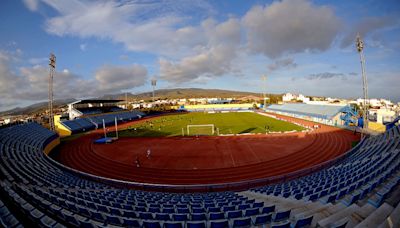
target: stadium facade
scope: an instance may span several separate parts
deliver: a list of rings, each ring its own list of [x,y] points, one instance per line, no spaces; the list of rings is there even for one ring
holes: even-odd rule
[[[274,104],[269,106],[264,109],[268,112],[270,112],[285,115],[307,120],[324,124],[334,126],[347,126],[351,123],[356,123],[357,113],[348,105],[329,105],[325,104],[323,105],[319,105],[300,103],[287,103],[283,104]]]

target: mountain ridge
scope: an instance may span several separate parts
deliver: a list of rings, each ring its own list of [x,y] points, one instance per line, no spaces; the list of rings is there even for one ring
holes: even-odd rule
[[[155,98],[168,99],[190,98],[201,97],[218,97],[229,98],[227,97],[236,98],[246,96],[256,96],[260,97],[263,96],[259,93],[252,92],[240,91],[217,89],[188,88],[176,88],[172,89],[163,89],[155,90]],[[18,107],[8,110],[0,112],[0,116],[15,115],[28,115],[36,113],[43,110],[47,108],[48,102],[46,101],[33,104],[28,106],[22,107]],[[128,100],[136,99],[134,100],[148,100],[152,99],[152,91],[135,94],[127,93]],[[54,104],[55,108],[63,106],[75,101],[80,100],[73,98],[67,98],[65,99],[59,99],[55,100]],[[109,94],[93,99],[118,99],[125,100],[125,93],[121,93],[117,94]]]

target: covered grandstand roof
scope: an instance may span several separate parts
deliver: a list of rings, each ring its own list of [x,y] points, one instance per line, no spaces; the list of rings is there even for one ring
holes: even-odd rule
[[[79,100],[69,104],[79,104],[96,103],[116,103],[124,100],[112,100],[96,99],[87,99],[85,100]]]
[[[329,119],[333,117],[338,113],[342,111],[346,105],[315,105],[300,103],[286,103],[288,104],[278,105],[274,104],[267,107],[266,109],[268,110],[284,112],[296,114],[301,115],[311,116],[325,119]]]

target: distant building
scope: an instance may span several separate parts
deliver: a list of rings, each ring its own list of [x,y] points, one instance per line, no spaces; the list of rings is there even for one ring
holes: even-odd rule
[[[287,93],[282,96],[282,101],[285,102],[289,102],[295,99],[296,99],[296,95],[289,93]]]
[[[252,95],[248,95],[250,96],[246,96],[238,98],[237,99],[237,100],[242,101],[260,101],[264,99],[261,97],[256,96]]]
[[[371,117],[378,123],[384,124],[385,123],[392,122],[397,116],[395,111],[388,108],[381,108],[377,109],[370,109],[369,112],[370,117]]]
[[[300,101],[305,103],[310,101],[310,98],[307,97],[302,94],[298,94],[298,95],[290,93],[287,93],[282,96],[282,98],[283,102]]]

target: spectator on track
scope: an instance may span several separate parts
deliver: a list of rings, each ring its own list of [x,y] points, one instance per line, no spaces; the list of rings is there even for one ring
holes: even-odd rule
[[[147,151],[147,155],[146,153],[147,159],[150,159],[151,155],[151,152],[150,147]]]
[[[141,167],[140,166],[140,162],[138,156],[136,156],[136,158],[135,163],[137,168]]]

